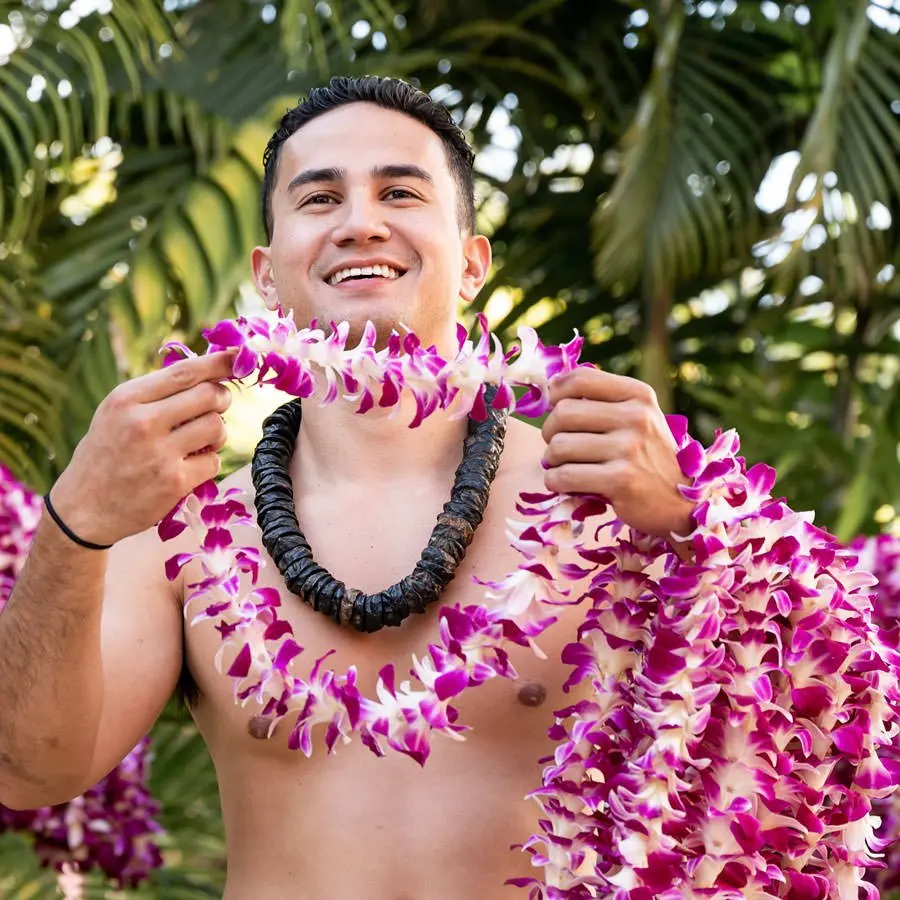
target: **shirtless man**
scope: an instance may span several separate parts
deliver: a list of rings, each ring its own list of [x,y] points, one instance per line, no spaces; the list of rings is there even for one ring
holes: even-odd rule
[[[45,514],[24,570],[0,622],[0,802],[19,809],[61,802],[84,791],[112,768],[153,724],[186,667],[199,692],[191,711],[215,761],[229,852],[226,900],[488,900],[524,896],[504,879],[533,873],[527,855],[509,848],[536,830],[538,806],[524,796],[538,785],[552,711],[572,701],[559,690],[569,670],[558,659],[585,612],[571,607],[541,640],[546,662],[523,650],[512,656],[520,681],[495,680],[460,697],[461,720],[474,728],[463,743],[437,738],[424,770],[396,752],[378,760],[358,740],[326,756],[318,730],[312,760],[287,749],[285,724],[268,740],[254,738],[247,725],[257,710],[235,706],[230,681],[213,669],[220,638],[209,621],[185,630],[182,614],[183,584],[197,578],[190,566],[173,585],[164,580],[164,559],[183,547],[160,543],[153,526],[185,493],[216,474],[225,432],[220,415],[228,407],[228,353],[184,361],[119,386],[102,402],[84,439],[51,494],[61,520],[82,540],[114,546],[109,551],[79,547]],[[253,277],[266,306],[293,310],[296,322],[349,320],[357,335],[366,319],[375,322],[382,337],[400,322],[452,355],[458,302],[474,300],[491,267],[490,242],[474,232],[471,152],[444,109],[402,82],[342,79],[319,91],[285,116],[269,147],[265,193],[268,244],[252,252]],[[307,403],[291,468],[297,514],[319,563],[348,585],[373,593],[411,573],[453,483],[467,423],[435,414],[416,430],[376,409],[361,417],[341,402],[326,407]],[[665,420],[649,388],[634,380],[587,369],[552,385],[553,410],[542,430],[512,419],[483,524],[441,600],[448,604],[480,599],[471,576],[500,579],[520,562],[504,534],[518,492],[550,490],[605,494],[623,519],[647,532],[669,536],[687,531],[690,507],[676,489],[682,477]],[[270,560],[260,582],[282,588],[285,614],[305,649],[300,671],[331,647],[334,668],[358,667],[360,688],[371,696],[379,669],[389,661],[406,673],[411,653],[422,654],[435,633],[438,603],[396,627],[365,634],[337,625],[284,591],[282,578]],[[387,265],[402,275],[332,282],[339,269]],[[246,468],[227,480],[253,494]],[[259,540],[249,529],[241,543]]]

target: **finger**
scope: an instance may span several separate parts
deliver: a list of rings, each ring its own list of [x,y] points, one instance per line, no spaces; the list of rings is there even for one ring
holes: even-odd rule
[[[174,430],[171,435],[174,446],[184,457],[208,448],[217,451],[225,445],[227,438],[227,432],[226,427],[220,415],[214,412],[209,412],[187,422]]]
[[[163,399],[154,404],[153,410],[159,421],[171,430],[193,419],[210,412],[221,414],[227,410],[232,400],[232,394],[224,384],[208,381],[196,385],[186,390]]]
[[[123,386],[131,395],[132,399],[141,403],[151,403],[179,393],[203,382],[210,381],[216,382],[226,380],[232,377],[235,352],[229,350],[181,360],[165,368],[141,377]]]
[[[600,433],[631,427],[640,416],[641,410],[634,405],[624,401],[608,402],[567,397],[560,400],[545,420],[542,427],[542,435],[548,444],[556,434],[565,432]]]
[[[215,478],[221,470],[221,461],[217,453],[209,451],[203,453],[199,453],[186,458],[183,462],[186,483],[190,485],[186,492],[187,494],[204,482]]]
[[[567,463],[547,470],[544,477],[545,485],[548,490],[558,493],[581,494],[592,494],[602,496],[612,501],[621,496],[628,488],[633,471],[626,461],[619,459],[599,463]]]
[[[652,388],[640,380],[603,371],[593,367],[580,367],[570,372],[552,378],[549,385],[549,398],[551,406],[555,406],[560,400],[567,397],[588,399],[611,402],[634,400],[656,404],[656,396]]]
[[[555,435],[548,444],[543,457],[545,469],[572,463],[602,463],[617,459],[629,459],[634,457],[634,445],[632,436],[627,432],[615,432],[607,434],[597,434],[562,432]]]

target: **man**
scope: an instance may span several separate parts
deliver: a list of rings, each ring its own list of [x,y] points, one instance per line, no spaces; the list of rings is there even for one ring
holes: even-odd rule
[[[537,805],[523,798],[538,784],[553,710],[571,701],[560,692],[568,670],[558,659],[585,612],[569,607],[541,641],[545,662],[524,651],[512,655],[519,681],[496,680],[461,696],[461,721],[474,727],[465,743],[437,740],[424,770],[397,753],[378,760],[358,741],[326,756],[319,736],[311,760],[289,750],[283,725],[267,740],[252,723],[258,709],[235,706],[230,681],[213,668],[220,637],[210,621],[185,630],[182,609],[185,584],[198,579],[190,565],[171,586],[164,577],[164,560],[189,544],[161,544],[153,526],[180,497],[217,473],[231,357],[224,353],[188,360],[121,385],[104,400],[71,462],[50,493],[54,517],[43,516],[29,559],[0,623],[0,690],[6,705],[0,725],[0,803],[24,808],[59,802],[83,791],[108,771],[153,724],[185,667],[198,688],[192,711],[218,772],[228,847],[227,900],[448,900],[518,896],[503,880],[532,872],[527,855],[509,849],[536,830]],[[381,342],[399,322],[452,356],[458,303],[476,298],[492,263],[488,239],[475,233],[471,150],[444,109],[401,81],[341,78],[286,113],[267,150],[264,207],[268,244],[252,252],[253,279],[267,307],[291,310],[297,322],[347,320],[357,338],[367,319],[375,323]],[[362,691],[372,695],[378,671],[389,661],[403,673],[434,637],[440,604],[479,602],[472,575],[499,580],[520,562],[504,533],[519,491],[602,493],[629,524],[657,535],[685,534],[690,522],[671,436],[650,389],[635,380],[586,369],[552,384],[552,411],[542,430],[512,419],[483,521],[441,600],[397,627],[365,634],[326,618],[288,592],[270,559],[260,582],[281,589],[286,617],[305,650],[299,669],[334,647],[329,663],[340,672],[355,664]],[[306,404],[289,472],[298,517],[318,563],[350,587],[375,593],[411,572],[452,487],[468,423],[435,413],[417,429],[377,408],[360,417],[346,404]],[[227,480],[254,496],[246,468]],[[239,542],[260,542],[257,531],[245,530]]]

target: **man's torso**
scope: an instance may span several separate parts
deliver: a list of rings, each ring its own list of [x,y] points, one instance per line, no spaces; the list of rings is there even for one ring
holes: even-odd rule
[[[221,639],[210,620],[187,629],[187,663],[202,695],[193,712],[216,764],[228,843],[228,900],[350,900],[439,900],[513,898],[522,891],[502,885],[506,878],[533,873],[528,855],[509,848],[537,830],[538,805],[525,795],[540,784],[541,760],[553,751],[546,734],[553,711],[574,701],[560,690],[567,674],[558,657],[585,614],[577,608],[561,607],[559,621],[538,642],[549,658],[542,661],[529,650],[514,647],[511,658],[519,676],[516,681],[497,678],[458,697],[459,721],[473,728],[460,743],[435,734],[431,756],[423,770],[408,758],[389,750],[386,758],[377,758],[356,739],[327,756],[321,727],[314,732],[312,759],[287,748],[290,718],[281,723],[269,741],[253,738],[246,727],[260,707],[234,705],[231,680],[215,671],[213,661]],[[335,624],[286,591],[281,576],[268,558],[259,583],[280,588],[283,616],[289,620],[304,653],[294,664],[295,671],[308,672],[315,660],[333,648],[328,665],[340,672],[355,665],[361,692],[374,697],[378,671],[391,662],[400,680],[409,670],[412,653],[422,657],[435,638],[439,605],[479,602],[484,592],[471,577],[500,580],[522,561],[506,535],[506,519],[516,518],[515,501],[519,491],[543,491],[540,432],[529,426],[511,421],[507,444],[484,519],[452,583],[424,615],[412,615],[400,626],[365,635]],[[318,562],[349,586],[375,593],[412,571],[451,487],[423,482],[369,487],[364,491],[336,489],[298,502],[300,520]],[[528,701],[546,691],[546,697],[537,707],[519,699],[523,687]],[[246,470],[231,478],[240,487],[248,486]],[[248,529],[238,540],[258,540]],[[197,571],[188,567],[184,580],[192,581]]]

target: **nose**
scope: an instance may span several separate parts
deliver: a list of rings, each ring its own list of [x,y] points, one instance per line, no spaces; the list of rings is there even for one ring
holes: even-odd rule
[[[365,195],[360,192],[346,197],[342,205],[342,217],[332,233],[332,240],[338,247],[373,242],[385,242],[390,236],[390,230],[384,218],[384,210],[377,198]]]

